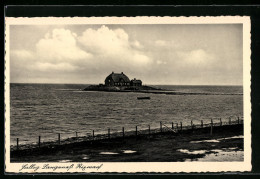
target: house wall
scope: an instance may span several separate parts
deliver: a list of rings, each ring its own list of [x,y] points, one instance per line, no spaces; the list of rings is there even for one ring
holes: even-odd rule
[[[132,80],[131,85],[132,86],[142,86],[142,82],[133,82]]]
[[[126,82],[122,79],[121,78],[119,82],[114,82],[112,78],[107,78],[105,81],[105,85],[108,86],[130,86],[130,82]]]

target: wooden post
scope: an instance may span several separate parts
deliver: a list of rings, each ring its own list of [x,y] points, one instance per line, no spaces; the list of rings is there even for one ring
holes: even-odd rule
[[[122,131],[123,137],[123,139],[125,135],[124,131],[124,127],[122,127]]]
[[[213,133],[213,122],[211,122],[211,126],[210,135],[214,134]]]
[[[162,122],[160,122],[160,132],[162,132]]]
[[[229,125],[231,125],[231,117],[229,117]]]
[[[19,150],[19,138],[17,138],[17,150]]]
[[[40,149],[41,141],[41,136],[39,136],[39,140],[38,143]]]
[[[203,120],[201,120],[201,128],[203,128]]]
[[[150,137],[150,125],[148,125],[148,131]]]
[[[174,123],[172,121],[172,129],[174,129]]]
[[[237,117],[238,121],[238,125],[240,122],[239,119],[240,121],[239,117]]]
[[[108,128],[108,139],[110,139],[110,128]]]
[[[176,123],[176,128],[178,131],[178,123]]]
[[[93,131],[93,141],[95,136],[94,133],[94,129]]]
[[[136,138],[137,136],[137,125],[136,127]]]
[[[79,133],[75,132],[76,134],[76,138],[78,138],[78,134]]]
[[[191,129],[193,129],[193,121],[191,119]]]
[[[58,133],[58,144],[60,144],[60,133]]]
[[[222,126],[222,119],[220,117],[220,126]]]
[[[181,132],[182,130],[182,122],[180,122]]]

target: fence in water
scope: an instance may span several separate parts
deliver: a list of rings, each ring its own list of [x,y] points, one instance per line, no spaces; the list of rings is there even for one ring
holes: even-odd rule
[[[147,135],[148,136],[154,134],[167,132],[178,133],[187,130],[202,128],[210,128],[209,135],[213,135],[214,131],[213,128],[217,126],[223,126],[230,125],[243,124],[243,117],[237,117],[236,119],[232,119],[229,117],[228,121],[224,121],[220,118],[216,118],[210,120],[210,123],[206,123],[202,120],[198,123],[194,124],[192,119],[189,125],[185,125],[181,122],[178,123],[174,122],[165,123],[161,122],[159,123],[157,128],[152,128],[149,124],[145,130],[143,126],[141,129],[139,125],[135,126],[135,130],[128,130],[124,127],[120,130],[112,132],[110,128],[107,129],[107,133],[95,133],[98,131],[92,130],[91,132],[87,133],[75,131],[74,136],[66,137],[62,137],[69,135],[65,133],[59,133],[51,135],[57,137],[53,137],[53,140],[46,140],[41,136],[37,136],[35,139],[37,142],[29,144],[20,144],[21,140],[20,138],[16,138],[16,145],[11,145],[11,151],[38,148],[45,146],[58,145],[70,144],[70,143],[86,141],[95,141],[107,139],[120,138],[124,139],[125,138],[133,136],[143,136]]]

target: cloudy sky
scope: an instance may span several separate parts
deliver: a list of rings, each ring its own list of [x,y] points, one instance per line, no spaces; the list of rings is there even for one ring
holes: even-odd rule
[[[242,25],[238,24],[222,25],[187,25],[162,24],[158,25],[55,25],[10,25],[10,60],[11,82],[28,83],[71,83],[88,84],[103,83],[106,76],[112,72],[124,72],[130,79],[135,78],[141,79],[144,84],[199,85],[242,85],[242,64],[243,58]]]

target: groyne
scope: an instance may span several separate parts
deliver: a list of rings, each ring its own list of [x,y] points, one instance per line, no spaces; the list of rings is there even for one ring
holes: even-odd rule
[[[112,145],[114,144],[127,143],[128,140],[139,139],[149,139],[160,136],[168,135],[173,136],[202,134],[206,136],[214,136],[215,133],[222,131],[237,130],[235,129],[243,127],[243,118],[237,116],[237,119],[230,120],[231,118],[226,122],[222,122],[222,119],[220,118],[214,120],[212,119],[210,123],[205,123],[202,119],[200,124],[194,124],[193,121],[190,121],[190,125],[183,125],[182,122],[177,123],[175,122],[164,123],[160,122],[158,125],[158,128],[151,128],[149,124],[146,129],[140,130],[138,126],[135,126],[135,130],[128,131],[124,126],[120,132],[115,132],[111,133],[110,128],[108,128],[107,133],[99,134],[95,134],[95,130],[92,130],[92,133],[90,135],[80,136],[75,131],[75,135],[76,136],[61,140],[61,134],[58,132],[56,140],[46,142],[42,142],[41,136],[38,136],[38,143],[21,145],[19,143],[19,138],[17,138],[17,144],[12,146],[11,147],[11,157],[22,157],[26,155],[39,155],[56,152],[65,149],[63,148],[84,147],[102,147],[103,145],[108,143]]]

